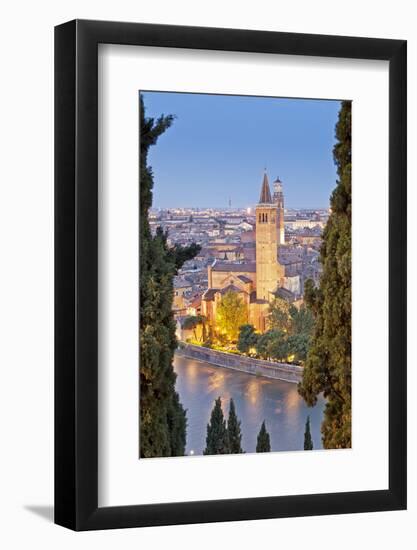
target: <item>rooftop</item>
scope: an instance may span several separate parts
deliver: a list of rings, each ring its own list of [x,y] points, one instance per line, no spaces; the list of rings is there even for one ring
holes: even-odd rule
[[[251,272],[256,273],[256,262],[236,263],[216,262],[212,267],[212,271],[229,272]]]
[[[275,290],[274,295],[285,300],[290,303],[295,301],[296,299],[296,295],[292,292],[282,287],[278,287],[276,291]]]
[[[186,280],[181,278],[175,277],[173,283],[174,288],[187,288],[192,286],[192,284]]]
[[[219,291],[219,289],[217,288],[210,288],[205,291],[202,297],[203,300],[206,301],[210,301],[214,300],[215,293]]]
[[[245,293],[245,291],[239,288],[232,284],[229,284],[229,285],[221,289],[220,292],[223,295],[229,292],[241,293]]]
[[[238,275],[238,277],[236,277],[242,281],[242,282],[247,283],[251,283],[252,281],[253,280],[244,275]]]

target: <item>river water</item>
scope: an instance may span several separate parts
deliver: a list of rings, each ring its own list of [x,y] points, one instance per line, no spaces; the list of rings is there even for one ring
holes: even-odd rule
[[[255,452],[257,435],[264,419],[270,436],[271,451],[291,451],[303,449],[305,424],[308,414],[310,419],[314,449],[322,449],[320,429],[325,401],[321,398],[315,407],[308,408],[298,393],[296,384],[256,376],[212,365],[175,354],[174,369],[177,374],[176,388],[179,394],[181,403],[187,410],[187,437],[186,454],[202,454],[205,447],[206,430],[215,398],[222,397],[223,413],[228,414],[230,398],[233,398],[238,416],[241,422],[242,438],[242,447],[245,452]]]

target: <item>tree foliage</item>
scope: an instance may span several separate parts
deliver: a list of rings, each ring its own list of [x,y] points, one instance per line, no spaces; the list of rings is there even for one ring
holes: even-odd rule
[[[319,287],[315,289],[312,284],[306,285],[304,298],[315,318],[315,329],[299,389],[307,404],[311,406],[317,402],[317,396],[322,393],[327,400],[321,429],[324,448],[349,448],[351,444],[351,102],[343,101],[336,127],[336,144],[333,151],[338,177],[337,184],[331,196],[331,214],[324,230],[320,256],[323,269]]]
[[[291,356],[291,360],[297,363],[304,363],[306,359],[310,344],[310,336],[305,333],[297,333],[288,337],[287,342],[287,347],[288,355]]]
[[[258,336],[255,331],[254,325],[249,324],[245,324],[240,327],[238,340],[237,345],[237,349],[242,353],[248,354],[251,348],[256,347]]]
[[[265,422],[264,420],[261,426],[261,428],[257,437],[257,441],[256,450],[257,453],[266,452],[270,452],[271,450],[270,442],[270,438],[269,434],[266,429]]]
[[[299,309],[278,296],[270,305],[268,322],[271,329],[257,339],[257,349],[260,356],[278,361],[286,361],[290,360],[297,363],[304,363],[306,359],[308,350],[310,345],[311,337],[314,325],[314,318],[310,310],[302,304]]]
[[[285,361],[288,353],[288,344],[286,334],[282,331],[275,329],[271,329],[258,337],[256,345],[257,354],[263,359],[268,359],[282,362]]]
[[[220,333],[224,334],[229,341],[237,341],[240,327],[247,323],[247,309],[246,305],[239,295],[239,294],[230,290],[225,293],[217,307],[216,320],[216,325],[220,332]]]
[[[302,334],[308,336],[312,334],[314,326],[314,318],[310,310],[303,304],[302,304],[299,309],[293,306],[290,307],[289,313],[291,318],[290,325],[290,331],[291,335],[295,335]],[[306,280],[307,287],[309,287],[310,282],[309,284]]]
[[[241,445],[242,434],[241,431],[241,423],[237,416],[233,399],[231,399],[230,402],[229,414],[227,424],[228,450],[230,454],[238,454],[243,452]]]
[[[206,333],[206,322],[207,320],[205,316],[201,315],[188,315],[183,321],[182,329],[187,330],[193,330],[194,340],[206,341],[207,334]],[[197,337],[197,327],[201,327],[201,338]]]
[[[313,444],[310,427],[310,418],[308,415],[305,426],[304,441],[304,450],[313,450]]]
[[[272,320],[270,324],[271,328],[263,334],[256,334],[253,325],[247,324],[240,326],[237,348],[241,353],[248,354],[250,350],[254,348],[258,357],[281,362],[290,360],[302,364],[306,359],[314,324],[314,318],[310,310],[303,305],[299,309],[277,298],[273,303],[270,310]]]
[[[290,332],[291,328],[291,321],[290,308],[295,309],[285,300],[279,297],[275,297],[275,298],[271,303],[269,307],[269,327],[285,333]]]
[[[140,284],[140,457],[175,456],[184,454],[186,437],[186,413],[175,390],[176,377],[172,365],[173,355],[176,347],[175,324],[172,311],[173,293],[173,278],[185,260],[193,258],[200,249],[196,244],[185,248],[178,247],[169,248],[167,244],[167,235],[159,228],[152,237],[148,220],[148,211],[152,204],[153,173],[147,161],[149,149],[171,125],[173,121],[173,116],[161,116],[157,120],[146,116],[142,95],[140,97]]]
[[[206,455],[229,454],[228,436],[226,424],[223,413],[221,403],[221,397],[215,400],[215,404],[212,411],[210,421],[207,426],[206,447],[202,454]]]

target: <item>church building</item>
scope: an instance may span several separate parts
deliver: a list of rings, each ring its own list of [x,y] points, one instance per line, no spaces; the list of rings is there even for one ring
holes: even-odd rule
[[[259,201],[256,207],[255,250],[255,261],[233,262],[224,262],[216,260],[208,269],[208,287],[202,297],[201,308],[201,313],[206,316],[210,324],[215,328],[217,307],[225,294],[230,291],[238,293],[240,297],[247,306],[248,312],[248,323],[252,324],[258,332],[263,332],[268,329],[267,322],[270,303],[280,291],[289,293],[285,289],[285,267],[279,263],[278,254],[279,245],[285,245],[284,222],[284,201],[282,183],[278,177],[274,184],[272,196],[266,172],[263,177]]]

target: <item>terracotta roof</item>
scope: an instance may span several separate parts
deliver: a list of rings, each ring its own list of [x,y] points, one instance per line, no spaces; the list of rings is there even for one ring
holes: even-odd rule
[[[186,280],[181,278],[175,277],[173,283],[174,288],[185,288],[192,287],[192,284]]]
[[[201,296],[196,296],[190,305],[190,307],[196,308],[200,306],[201,304]]]
[[[256,262],[236,263],[228,263],[216,262],[212,267],[213,271],[230,272],[251,272],[256,273]]]
[[[210,301],[214,300],[215,293],[219,291],[219,289],[217,288],[209,288],[211,289],[207,289],[203,295],[202,298],[204,301]]]
[[[259,204],[268,204],[272,203],[272,201],[270,189],[268,179],[266,172],[264,174],[260,197],[259,202]]]
[[[227,293],[228,292],[245,293],[245,291],[239,288],[232,284],[229,284],[229,285],[221,289],[220,292],[223,295]]]
[[[274,294],[279,297],[289,302],[292,302],[296,300],[296,295],[292,292],[282,287],[278,287]]]

